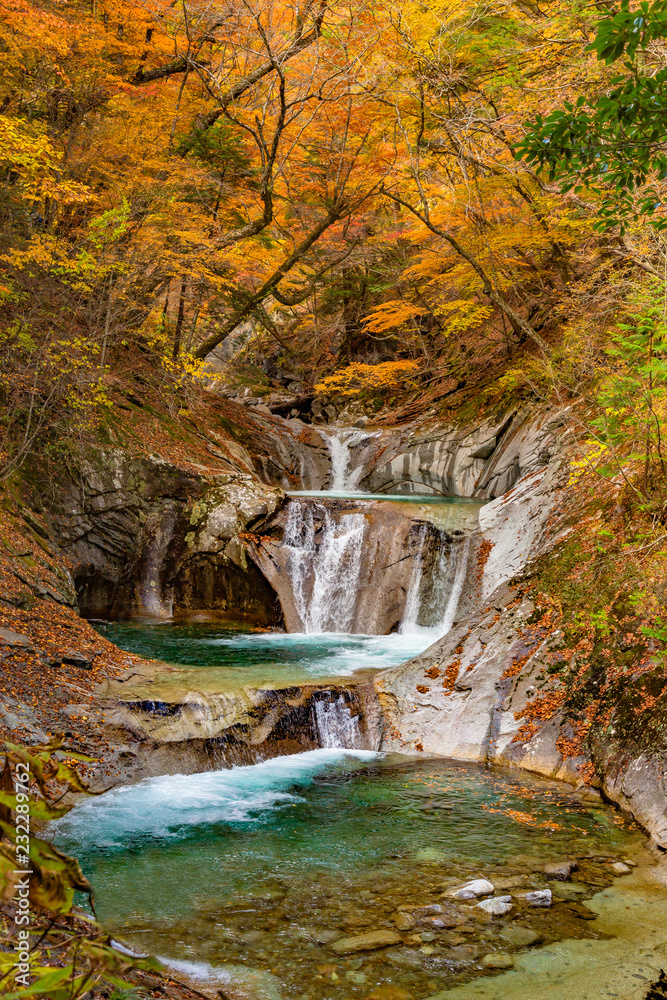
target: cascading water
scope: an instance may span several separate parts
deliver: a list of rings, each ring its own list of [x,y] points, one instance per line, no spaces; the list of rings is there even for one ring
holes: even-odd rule
[[[329,490],[336,492],[356,490],[364,471],[364,466],[360,465],[350,471],[350,465],[352,458],[351,448],[376,435],[361,430],[350,428],[338,428],[334,431],[326,434],[323,430],[319,430],[327,444],[331,459],[331,469]]]
[[[428,629],[434,639],[450,631],[454,623],[466,580],[473,536],[442,537],[431,573],[424,580],[424,566],[427,556],[428,527],[424,525],[420,530],[417,555],[407,596],[404,616],[400,629],[402,634],[416,634]]]
[[[320,746],[329,749],[339,748],[352,749],[362,748],[363,739],[359,723],[359,717],[353,714],[342,694],[330,700],[318,699],[313,702],[313,722]]]
[[[367,521],[362,513],[347,513],[336,522],[324,505],[292,499],[282,544],[289,550],[289,566],[296,608],[304,633],[347,632],[351,630],[361,571],[361,555]],[[314,522],[316,513],[319,525]]]

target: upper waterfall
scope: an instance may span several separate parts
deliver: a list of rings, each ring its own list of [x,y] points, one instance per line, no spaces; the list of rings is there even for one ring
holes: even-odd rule
[[[377,436],[378,432],[369,432],[355,428],[332,427],[326,430],[318,428],[328,448],[331,461],[331,471],[328,487],[330,491],[337,492],[358,490],[360,481],[365,471],[365,467],[362,463],[351,469],[353,448]]]

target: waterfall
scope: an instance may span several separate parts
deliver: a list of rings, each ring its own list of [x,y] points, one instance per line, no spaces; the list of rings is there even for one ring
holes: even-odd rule
[[[472,541],[472,536],[467,536],[463,541],[453,547],[448,564],[448,571],[451,572],[451,561],[455,564],[454,574],[441,625],[443,635],[450,631],[454,623],[463,589],[466,581]]]
[[[412,634],[426,627],[437,631],[438,637],[447,633],[452,628],[466,580],[473,536],[457,537],[450,540],[446,535],[441,538],[440,545],[427,586],[423,587],[424,568],[428,555],[427,539],[428,530],[425,525],[420,531],[419,546],[407,595],[404,614],[400,629],[402,634]]]
[[[360,465],[356,469],[350,470],[351,454],[351,448],[376,435],[353,428],[337,428],[333,433],[327,433],[320,428],[321,433],[327,444],[331,460],[331,469],[329,489],[337,492],[357,490],[359,481],[364,473],[364,466]]]
[[[418,620],[421,604],[421,597],[420,593],[423,571],[424,550],[428,531],[427,525],[423,524],[419,529],[418,542],[418,548],[413,567],[412,575],[407,594],[403,618],[400,628],[401,633],[406,634],[414,633],[418,625]]]
[[[356,749],[362,747],[363,740],[358,716],[353,715],[342,693],[336,698],[329,701],[318,699],[313,702],[313,725],[321,748],[337,748]]]
[[[361,558],[367,520],[362,513],[344,513],[337,522],[324,505],[293,500],[290,504],[283,542],[289,553],[288,563],[296,610],[305,633],[350,632],[352,628],[362,562]],[[315,511],[320,524],[315,524]]]

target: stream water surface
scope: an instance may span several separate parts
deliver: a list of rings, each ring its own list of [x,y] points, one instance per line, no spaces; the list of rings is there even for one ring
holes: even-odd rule
[[[441,760],[416,760],[361,751],[323,749],[216,772],[156,778],[118,789],[78,807],[58,825],[58,843],[78,855],[96,890],[96,908],[106,927],[134,948],[156,953],[197,981],[226,985],[230,996],[339,998],[358,997],[421,998],[490,972],[481,963],[486,955],[510,953],[531,943],[599,936],[584,901],[612,880],[610,861],[637,851],[642,839],[609,808],[589,806],[554,783]],[[513,892],[513,909],[508,918],[492,920],[471,901],[452,901],[447,891],[473,877],[490,878],[498,894]],[[345,940],[372,931],[389,933],[385,949],[346,953]],[[544,863],[579,857],[575,881],[548,883]],[[550,908],[532,908],[517,894],[550,886],[555,894]]]

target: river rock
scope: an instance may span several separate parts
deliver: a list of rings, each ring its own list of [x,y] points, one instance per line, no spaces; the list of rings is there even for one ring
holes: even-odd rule
[[[475,879],[456,889],[451,891],[450,894],[453,898],[465,900],[475,898],[480,896],[489,895],[494,892],[494,885],[486,879]]]
[[[399,931],[406,931],[412,929],[416,923],[416,919],[412,914],[405,912],[401,912],[399,911],[393,915],[393,919]]]
[[[555,881],[550,883],[550,888],[554,897],[567,901],[575,901],[588,894],[589,891],[588,887],[580,883],[564,882],[559,882]]]
[[[341,938],[341,932],[333,929],[321,930],[315,934],[315,941],[319,944],[329,944]]]
[[[508,969],[514,967],[514,960],[511,955],[505,953],[498,952],[486,954],[482,960],[482,965],[487,968],[500,969]]]
[[[62,662],[85,670],[91,670],[93,666],[93,660],[89,657],[75,650],[67,649],[62,655]]]
[[[611,869],[614,874],[618,876],[628,874],[631,872],[631,868],[623,862],[619,861],[612,864]]]
[[[373,950],[401,943],[401,936],[397,932],[386,929],[381,929],[355,936],[342,938],[336,941],[332,945],[333,950],[340,954],[349,954],[361,951]]]
[[[552,890],[548,888],[520,894],[520,898],[532,907],[547,907],[551,906],[552,900]]]
[[[398,912],[406,913],[417,920],[429,916],[444,913],[442,904],[432,903],[434,904],[416,905],[402,905],[398,907]]]
[[[518,948],[527,947],[535,943],[540,940],[540,935],[532,929],[518,924],[514,924],[504,929],[501,936],[504,940],[508,941],[512,946]]]
[[[576,862],[572,861],[564,861],[547,864],[543,870],[549,879],[567,881],[572,873],[578,866]]]
[[[503,896],[484,900],[475,906],[479,909],[493,917],[506,915],[512,909],[511,896]]]

